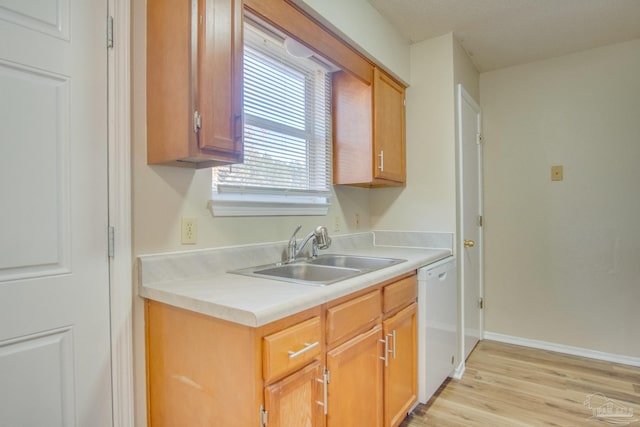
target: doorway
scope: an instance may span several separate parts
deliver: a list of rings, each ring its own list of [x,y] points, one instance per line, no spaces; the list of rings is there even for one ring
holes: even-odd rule
[[[458,229],[456,246],[459,262],[461,313],[460,319],[462,327],[460,347],[462,360],[466,359],[475,346],[482,337],[483,323],[483,209],[482,200],[483,184],[482,153],[481,112],[480,107],[462,86],[458,83],[457,91],[458,185]]]
[[[3,204],[0,214],[0,377],[0,425],[81,425],[112,426],[112,408],[108,226],[107,58],[105,34],[106,0],[74,2],[62,0],[34,6],[32,2],[4,2],[0,10],[0,38],[8,42],[0,44],[0,135],[0,194]]]

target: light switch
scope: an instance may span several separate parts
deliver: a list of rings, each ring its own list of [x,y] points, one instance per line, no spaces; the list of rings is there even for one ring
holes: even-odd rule
[[[562,181],[563,179],[563,166],[561,165],[551,166],[551,180],[554,181]]]

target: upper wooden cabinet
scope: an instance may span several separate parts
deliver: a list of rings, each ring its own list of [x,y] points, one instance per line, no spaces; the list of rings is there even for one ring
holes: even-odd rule
[[[166,164],[198,168],[241,162],[243,157],[242,134],[243,128],[242,117],[242,0],[199,0],[195,1],[147,0],[147,160],[149,164]]]
[[[376,68],[374,72],[373,89],[373,141],[374,163],[373,176],[375,180],[384,180],[388,182],[400,183],[404,184],[406,180],[405,127],[405,88],[388,75]]]
[[[334,173],[334,184],[341,184],[368,187],[402,186],[406,183],[405,134],[405,87],[383,71],[374,67],[371,85],[343,71],[334,74],[333,79]]]

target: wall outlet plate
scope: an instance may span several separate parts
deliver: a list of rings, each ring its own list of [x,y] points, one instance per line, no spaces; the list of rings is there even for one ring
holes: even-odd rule
[[[181,225],[181,244],[197,244],[197,218],[182,218]]]

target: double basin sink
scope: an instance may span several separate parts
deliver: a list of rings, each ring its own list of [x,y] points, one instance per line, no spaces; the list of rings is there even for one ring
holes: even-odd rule
[[[230,272],[255,277],[267,278],[308,285],[321,286],[327,285],[407,261],[403,259],[364,256],[326,254],[313,258],[299,260],[288,263],[280,263],[251,267]]]

